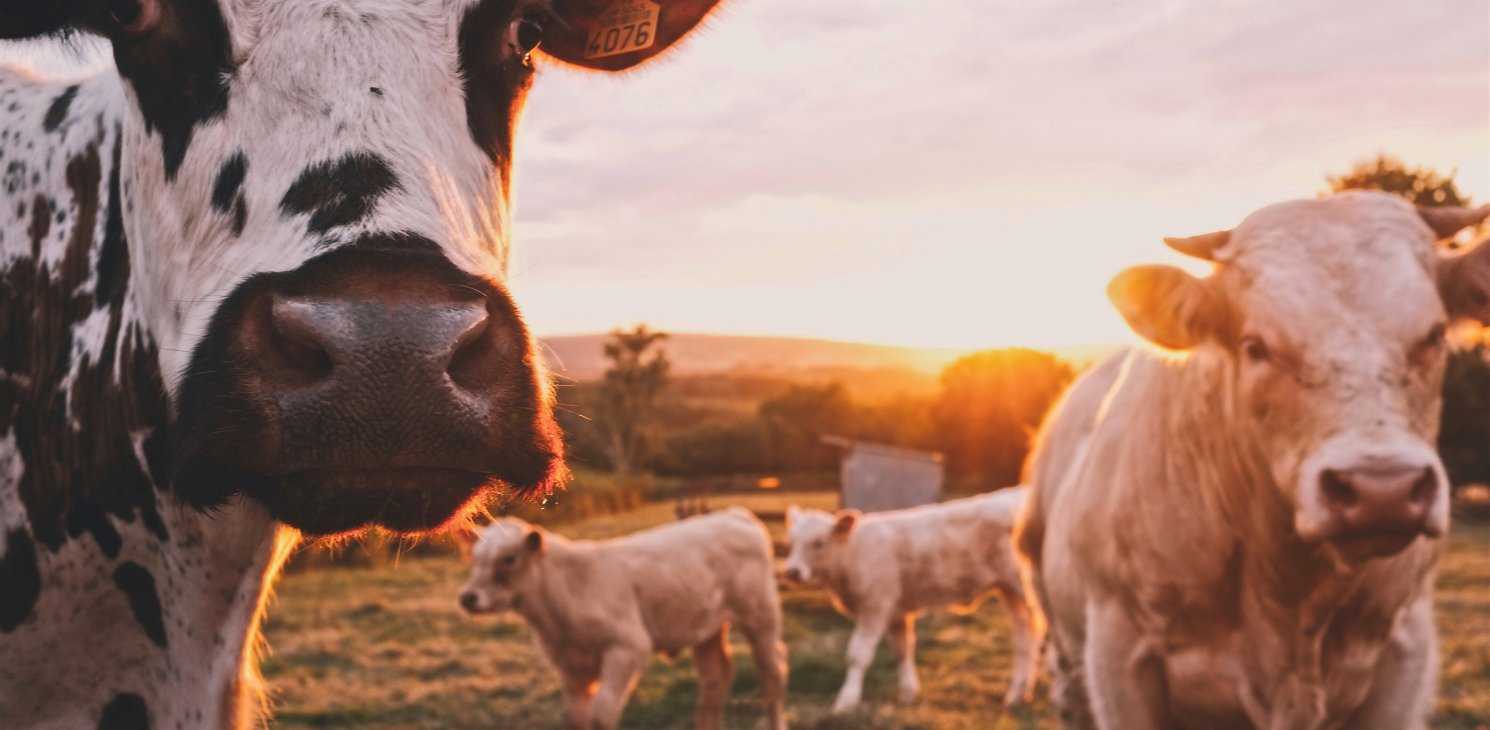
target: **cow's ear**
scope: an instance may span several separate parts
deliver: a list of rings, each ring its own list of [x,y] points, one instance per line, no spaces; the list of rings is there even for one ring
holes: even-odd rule
[[[1437,266],[1437,282],[1439,291],[1447,311],[1451,317],[1474,319],[1483,324],[1490,324],[1490,239],[1467,249],[1440,254]]]
[[[538,553],[543,550],[545,540],[541,531],[535,528],[529,530],[524,539],[524,547],[531,553]]]
[[[836,512],[833,528],[833,534],[835,538],[841,539],[845,538],[851,533],[858,523],[861,516],[861,511],[854,509],[843,509]]]
[[[557,18],[559,27],[547,29],[539,49],[545,54],[571,64],[598,70],[614,71],[627,69],[659,55],[690,32],[710,13],[720,0],[552,0],[552,12]]]
[[[1209,282],[1198,279],[1177,267],[1156,265],[1131,267],[1118,274],[1110,283],[1107,290],[1110,299],[1133,330],[1141,336],[1162,347],[1175,350],[1187,350],[1210,338],[1220,335],[1224,327],[1227,309],[1220,295],[1212,290]]]
[[[1457,206],[1417,206],[1418,214],[1440,239],[1451,238],[1464,229],[1479,224],[1490,216],[1490,203],[1474,209]]]
[[[799,519],[800,509],[796,504],[789,504],[786,509],[785,514],[785,525],[788,530],[790,530],[791,526]]]

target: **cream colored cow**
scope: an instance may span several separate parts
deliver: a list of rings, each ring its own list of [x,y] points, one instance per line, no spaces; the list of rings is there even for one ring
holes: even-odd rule
[[[1010,707],[1026,700],[1031,692],[1041,645],[1041,625],[1022,588],[1011,544],[1011,530],[1026,490],[1012,487],[992,494],[910,509],[861,515],[857,510],[841,510],[836,514],[792,506],[786,511],[790,549],[785,572],[788,580],[826,585],[840,611],[857,621],[847,649],[848,671],[832,711],[845,712],[860,704],[864,675],[885,632],[899,660],[899,693],[901,702],[913,702],[919,690],[914,653],[916,615],[924,610],[945,607],[972,612],[988,595],[998,593],[1010,613],[1015,659],[1014,673],[1004,701]]]
[[[734,674],[727,634],[732,624],[744,632],[756,661],[771,729],[783,730],[787,662],[770,539],[763,525],[746,509],[732,508],[607,541],[572,541],[514,518],[502,518],[486,528],[474,548],[472,573],[460,596],[461,606],[473,614],[515,610],[535,632],[540,647],[562,676],[569,727],[579,730],[614,729],[650,655],[692,650],[700,684],[695,723],[701,729],[721,728],[724,704]]]
[[[1446,356],[1445,329],[1454,317],[1489,318],[1490,245],[1453,255],[1435,251],[1435,241],[1489,215],[1490,209],[1418,211],[1393,195],[1356,192],[1273,205],[1249,216],[1234,230],[1167,242],[1216,266],[1204,279],[1167,266],[1141,266],[1122,272],[1108,288],[1111,299],[1136,332],[1173,352],[1133,351],[1114,356],[1079,379],[1042,429],[1027,475],[1032,491],[1015,539],[1051,626],[1053,699],[1070,727],[1134,730],[1155,728],[1422,729],[1434,695],[1438,665],[1431,592],[1440,539],[1448,527],[1446,477],[1435,450]]]

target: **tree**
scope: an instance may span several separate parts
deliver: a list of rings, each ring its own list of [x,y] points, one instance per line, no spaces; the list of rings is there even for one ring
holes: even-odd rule
[[[792,385],[784,392],[762,402],[758,409],[759,418],[766,425],[776,468],[790,470],[831,468],[837,461],[836,451],[821,442],[821,436],[832,434],[854,436],[853,428],[857,420],[857,408],[847,388],[839,381],[822,385]]]
[[[1075,376],[1076,370],[1069,364],[1052,354],[1021,348],[1011,348],[981,352],[966,356],[949,365],[941,374],[941,392],[934,408],[937,439],[948,460],[948,469],[957,475],[980,477],[1000,486],[1017,482],[1033,434],[1050,406]]]
[[[660,344],[666,337],[666,333],[650,330],[644,323],[629,331],[620,329],[613,331],[604,345],[604,355],[611,364],[605,372],[591,410],[597,427],[603,435],[612,469],[619,474],[628,474],[635,470],[644,456],[651,424],[656,412],[658,398],[667,384],[670,364]]]
[[[1402,196],[1414,204],[1428,206],[1469,206],[1470,198],[1460,193],[1454,181],[1454,172],[1446,176],[1426,167],[1409,167],[1396,157],[1384,154],[1379,154],[1373,159],[1357,163],[1350,171],[1343,175],[1327,177],[1331,192],[1358,189],[1380,190]]]

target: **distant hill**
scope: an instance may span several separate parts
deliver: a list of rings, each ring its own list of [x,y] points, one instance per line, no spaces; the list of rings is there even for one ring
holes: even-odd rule
[[[679,333],[670,333],[665,345],[676,373],[681,375],[728,372],[787,373],[803,371],[905,369],[933,375],[946,365],[968,351],[949,348],[927,349],[801,338]],[[600,377],[607,365],[601,350],[607,334],[585,334],[541,338],[542,348],[551,370],[581,382]]]
[[[676,376],[730,374],[771,375],[795,381],[878,380],[916,392],[934,388],[937,375],[947,364],[974,351],[954,348],[917,348],[806,338],[683,333],[670,333],[665,343]],[[552,371],[577,382],[601,378],[606,366],[602,348],[606,333],[540,337],[540,348]],[[1055,354],[1083,368],[1117,349],[1115,345],[1084,345],[1054,349]]]

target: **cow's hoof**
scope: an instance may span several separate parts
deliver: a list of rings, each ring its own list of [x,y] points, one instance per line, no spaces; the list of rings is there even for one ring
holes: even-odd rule
[[[841,700],[836,701],[830,710],[831,714],[838,715],[848,714],[853,712],[858,708],[859,704],[858,700],[853,701]]]
[[[899,691],[898,699],[899,703],[907,705],[915,702],[919,695],[919,686],[902,686]]]

